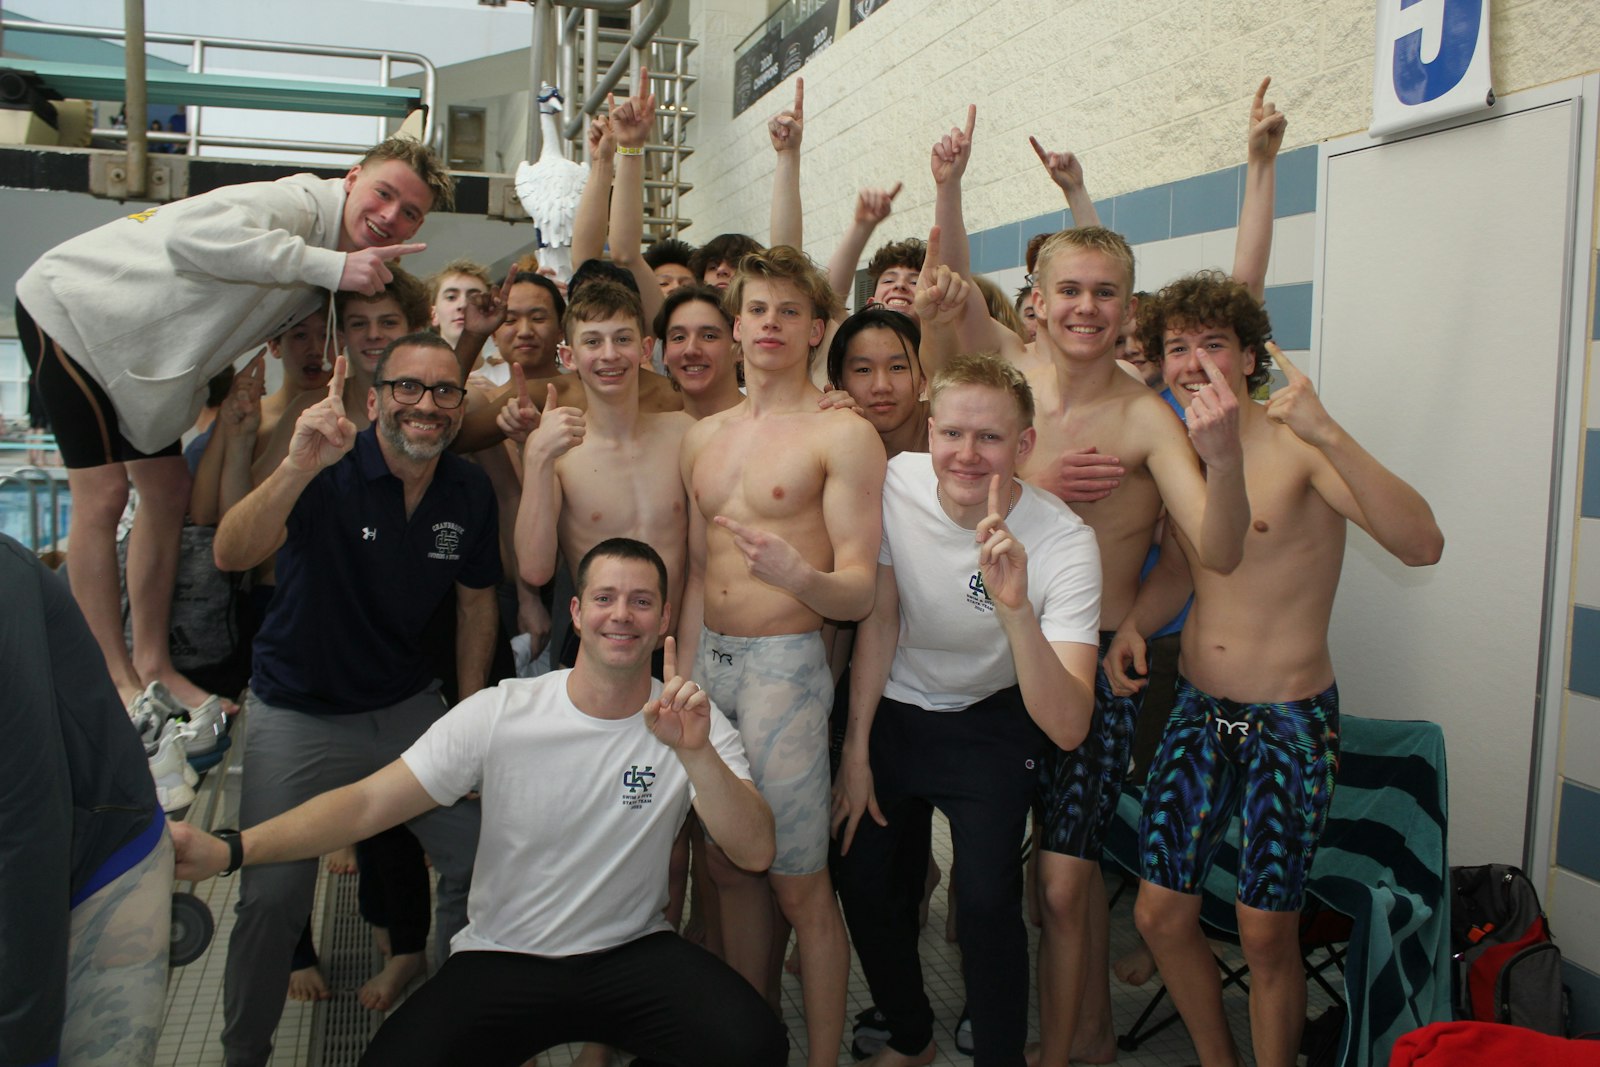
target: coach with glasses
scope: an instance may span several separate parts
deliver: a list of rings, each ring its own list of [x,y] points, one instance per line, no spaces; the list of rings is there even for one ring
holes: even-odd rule
[[[495,498],[483,470],[448,452],[464,414],[461,372],[451,348],[434,334],[417,332],[393,342],[378,361],[367,403],[372,426],[358,433],[343,409],[346,358],[338,358],[327,397],[299,416],[286,458],[272,474],[225,515],[215,537],[216,563],[225,571],[247,570],[276,552],[278,587],[254,644],[239,825],[253,826],[330,789],[354,782],[397,759],[446,709],[420,643],[428,620],[453,587],[457,605],[456,655],[461,699],[484,687],[495,635],[495,588],[501,577]],[[224,1046],[228,1067],[265,1065],[284,1000],[295,942],[313,904],[316,859],[244,869],[226,969]],[[479,820],[477,801],[464,801],[422,815],[409,824],[439,872],[436,931],[441,958],[464,921]]]

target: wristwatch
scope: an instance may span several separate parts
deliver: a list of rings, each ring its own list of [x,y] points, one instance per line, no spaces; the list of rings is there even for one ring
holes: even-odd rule
[[[228,828],[215,831],[214,835],[225,843],[229,850],[229,864],[219,875],[226,877],[239,870],[244,861],[244,855],[241,834],[237,829]]]

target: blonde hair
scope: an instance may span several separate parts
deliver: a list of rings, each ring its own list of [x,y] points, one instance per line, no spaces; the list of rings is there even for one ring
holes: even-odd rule
[[[1035,405],[1031,388],[1022,373],[1009,361],[994,353],[984,353],[958,356],[950,360],[943,369],[932,378],[929,388],[930,409],[935,408],[942,394],[949,389],[964,386],[980,386],[1009,394],[1014,401],[1024,429],[1032,425],[1035,417]]]
[[[427,299],[430,306],[437,302],[439,292],[445,279],[454,275],[468,276],[481,282],[487,290],[494,288],[494,284],[490,278],[487,267],[475,261],[464,258],[458,258],[446,264],[430,277],[427,282]]]
[[[1027,340],[1021,318],[1017,310],[1005,293],[998,285],[984,276],[975,274],[971,277],[982,293],[987,307],[992,318],[1001,325],[1010,330],[1023,340]]]
[[[830,286],[826,276],[804,252],[787,245],[781,245],[746,254],[739,262],[737,271],[724,294],[724,309],[730,317],[738,317],[741,313],[746,285],[752,280],[781,281],[794,285],[812,305],[812,319],[830,320],[842,312],[842,301]],[[811,348],[810,357],[813,361],[820,345]]]
[[[1062,230],[1050,236],[1039,249],[1033,273],[1037,287],[1043,290],[1050,263],[1055,256],[1065,251],[1097,251],[1124,265],[1127,276],[1127,290],[1124,295],[1125,303],[1134,290],[1134,257],[1130,246],[1121,234],[1103,227],[1094,226]]]

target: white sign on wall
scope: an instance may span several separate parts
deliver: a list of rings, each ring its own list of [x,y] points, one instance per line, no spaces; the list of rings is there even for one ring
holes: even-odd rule
[[[1377,0],[1377,34],[1371,136],[1377,137],[1440,121],[1491,106],[1494,100],[1490,79],[1489,18],[1490,0]]]

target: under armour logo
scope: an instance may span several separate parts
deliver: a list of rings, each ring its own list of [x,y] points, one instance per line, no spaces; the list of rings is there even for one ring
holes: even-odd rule
[[[363,541],[375,541],[377,537],[377,529],[372,527],[362,527],[361,533]]]
[[[630,794],[648,790],[653,782],[656,776],[652,766],[647,766],[641,769],[636,765],[632,765],[629,770],[624,772],[622,776],[622,783]]]
[[[1218,716],[1215,720],[1221,732],[1226,733],[1235,733],[1243,737],[1248,732],[1250,725],[1248,720],[1229,721]]]
[[[729,653],[725,653],[714,649],[709,650],[713,658],[717,661],[726,665],[732,665],[733,661],[733,656]]]

